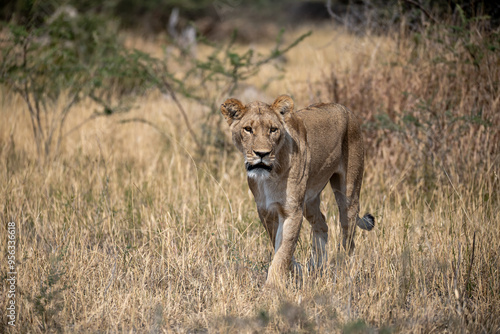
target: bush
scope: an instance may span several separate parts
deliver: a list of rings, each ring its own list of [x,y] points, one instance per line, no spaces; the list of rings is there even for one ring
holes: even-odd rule
[[[177,93],[211,108],[204,123],[209,125],[218,108],[217,99],[221,96],[232,93],[239,83],[258,73],[260,67],[290,50],[309,34],[303,35],[286,47],[281,47],[282,32],[278,37],[276,45],[268,55],[255,55],[252,49],[237,51],[234,44],[236,32],[226,45],[212,44],[205,40],[201,40],[213,50],[207,58],[201,60],[189,49],[192,45],[186,45],[174,40],[162,60],[136,50],[127,49],[117,37],[118,33],[117,25],[107,17],[90,13],[78,13],[73,7],[62,6],[50,17],[43,17],[42,23],[34,22],[42,15],[34,15],[32,20],[25,25],[10,23],[8,37],[2,41],[0,72],[0,83],[6,85],[6,89],[22,96],[29,112],[39,160],[57,156],[62,141],[67,135],[92,119],[129,110],[134,98],[150,88],[156,88],[173,98],[200,152],[204,151],[198,134],[191,127]],[[63,127],[74,106],[86,100],[91,100],[101,107],[75,128],[68,130]],[[176,76],[171,67],[182,69],[185,74],[182,78]],[[203,142],[212,143],[210,134],[205,136]],[[145,123],[147,119],[134,119]]]
[[[87,14],[78,14],[69,7],[62,7],[59,12],[45,19],[45,23],[37,27],[33,24],[22,25],[10,24],[8,38],[2,41],[0,76],[0,83],[6,85],[7,89],[22,96],[25,102],[30,115],[33,133],[39,158],[51,156],[58,151],[62,140],[71,130],[64,132],[64,123],[76,104],[87,99],[91,99],[101,106],[102,110],[93,114],[89,119],[126,110],[126,106],[121,102],[114,106],[111,88],[119,84],[121,91],[133,96],[140,93],[147,86],[148,74],[143,65],[146,58],[140,53],[126,49],[116,40],[117,29],[103,17]]]
[[[492,153],[499,152],[500,132],[500,118],[498,112],[498,101],[500,74],[498,70],[500,41],[499,30],[491,30],[488,18],[482,17],[468,18],[458,6],[459,16],[445,23],[433,24],[416,32],[401,29],[398,37],[399,43],[392,59],[384,59],[383,69],[371,67],[371,59],[363,60],[363,65],[351,69],[345,74],[332,70],[330,77],[325,79],[326,89],[329,98],[347,105],[369,121],[366,126],[370,145],[369,154],[380,153],[379,147],[388,147],[391,152],[402,151],[397,160],[390,159],[393,167],[409,173],[410,179],[428,189],[433,187],[438,177],[447,178],[446,171],[454,170],[460,179],[469,178],[471,170],[488,167]]]

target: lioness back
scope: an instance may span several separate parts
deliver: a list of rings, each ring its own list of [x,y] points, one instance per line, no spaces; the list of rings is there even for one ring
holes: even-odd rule
[[[310,106],[296,112],[296,114],[303,122],[307,131],[307,141],[311,153],[310,172],[311,176],[308,181],[308,192],[313,193],[317,188],[321,188],[319,191],[327,184],[333,174],[338,173],[343,173],[347,167],[342,161],[343,151],[347,150],[350,142],[361,140],[359,132],[359,125],[357,119],[350,111],[340,104],[332,103],[318,103]],[[362,148],[358,154],[363,154]]]

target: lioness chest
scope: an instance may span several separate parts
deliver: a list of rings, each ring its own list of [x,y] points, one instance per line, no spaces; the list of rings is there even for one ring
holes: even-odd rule
[[[259,210],[264,210],[269,212],[274,211],[277,213],[285,208],[286,204],[286,188],[284,185],[284,183],[277,180],[262,178],[254,179],[249,177],[248,182],[251,190],[255,198],[256,203]]]

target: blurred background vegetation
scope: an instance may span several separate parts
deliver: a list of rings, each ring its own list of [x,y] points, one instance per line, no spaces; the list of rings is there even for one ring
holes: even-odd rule
[[[500,298],[500,216],[500,53],[499,2],[489,1],[376,0],[372,1],[114,0],[106,1],[22,0],[0,2],[0,216],[3,222],[15,221],[19,229],[19,332],[67,332],[138,331],[235,332],[239,327],[254,332],[383,332],[386,325],[398,332],[499,332]],[[259,223],[238,153],[232,144],[218,106],[228,97],[271,102],[277,94],[291,94],[297,106],[330,101],[344,104],[362,119],[366,151],[366,166],[362,205],[377,216],[377,227],[370,235],[360,233],[357,254],[347,262],[336,249],[335,199],[328,190],[322,199],[332,232],[329,251],[333,255],[330,271],[301,290],[289,289],[279,302],[260,291],[272,247]],[[303,264],[309,253],[307,229],[304,225],[296,256]],[[0,250],[0,263],[6,263],[4,249]],[[6,277],[5,266],[0,266],[0,277]],[[0,285],[0,294],[5,295],[7,285]],[[0,316],[0,333],[6,320]],[[1,311],[8,299],[0,299]]]
[[[422,16],[431,13],[434,19],[441,20],[449,18],[460,7],[468,17],[487,15],[491,18],[491,25],[498,26],[500,17],[500,5],[494,1],[454,0],[423,1],[409,0],[373,0],[369,1],[356,0],[316,1],[290,0],[186,0],[110,0],[106,1],[90,0],[47,0],[43,1],[25,0],[7,0],[0,3],[0,21],[40,26],[62,6],[69,6],[79,13],[91,13],[95,15],[103,15],[119,22],[120,28],[129,29],[148,34],[158,33],[166,31],[169,19],[174,8],[178,9],[184,22],[199,21],[208,34],[216,23],[209,21],[225,19],[229,16],[240,19],[248,18],[271,21],[281,25],[311,21],[315,22],[334,19],[349,20],[357,25],[366,26],[368,19],[373,27],[387,29],[404,18],[415,29],[417,25],[423,22]],[[331,12],[327,10],[326,5],[330,6]]]
[[[176,96],[178,94],[210,107],[210,115],[216,114],[221,97],[233,93],[240,84],[259,72],[261,66],[279,58],[305,38],[306,34],[284,46],[281,28],[296,28],[302,24],[314,25],[331,23],[357,35],[398,33],[400,39],[411,33],[416,47],[424,40],[443,44],[448,50],[453,49],[458,40],[465,45],[465,50],[457,49],[453,54],[457,61],[471,62],[478,68],[486,53],[498,51],[498,34],[493,31],[499,25],[500,5],[496,2],[465,0],[418,1],[414,0],[335,1],[261,0],[257,1],[235,0],[146,0],[77,1],[73,0],[11,0],[0,3],[1,54],[0,80],[7,90],[22,95],[32,120],[33,131],[39,157],[57,152],[64,136],[63,129],[67,116],[75,105],[88,98],[100,105],[101,111],[91,115],[88,120],[129,110],[134,97],[143,94],[147,89],[156,88],[174,98],[183,117],[187,120],[186,114]],[[159,58],[124,45],[124,32],[148,39],[160,37],[161,42],[168,46],[163,56]],[[267,55],[254,55],[250,43],[277,40]],[[201,149],[200,141],[215,143],[214,135],[205,123],[203,134],[197,136],[191,128],[190,132]],[[201,58],[196,54],[196,44],[202,44],[212,48],[211,55]],[[54,105],[62,94],[67,95],[69,103],[56,109]],[[480,41],[473,38],[471,32],[477,28],[482,35]],[[246,44],[246,49],[235,51],[234,42]],[[182,78],[173,74],[178,67],[183,68],[185,74]],[[206,82],[216,83],[208,89]],[[339,96],[327,97],[338,100]]]

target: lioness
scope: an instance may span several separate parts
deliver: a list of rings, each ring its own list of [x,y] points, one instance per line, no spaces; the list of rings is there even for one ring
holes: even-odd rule
[[[350,254],[354,248],[354,237],[356,225],[365,230],[371,230],[375,223],[372,215],[366,214],[363,218],[359,218],[359,196],[363,173],[364,161],[363,141],[358,120],[347,108],[338,104],[316,104],[295,112],[293,100],[288,95],[281,95],[271,105],[261,102],[254,102],[244,105],[238,100],[231,98],[221,105],[221,111],[230,127],[234,144],[244,155],[248,184],[255,198],[259,216],[273,244],[275,253],[269,269],[266,285],[273,284],[291,265],[302,222],[304,215],[312,227],[312,255],[308,265],[312,268],[319,268],[326,260],[325,248],[328,235],[328,228],[324,216],[320,210],[320,194],[329,181],[334,193],[339,209],[342,232],[342,245]]]

